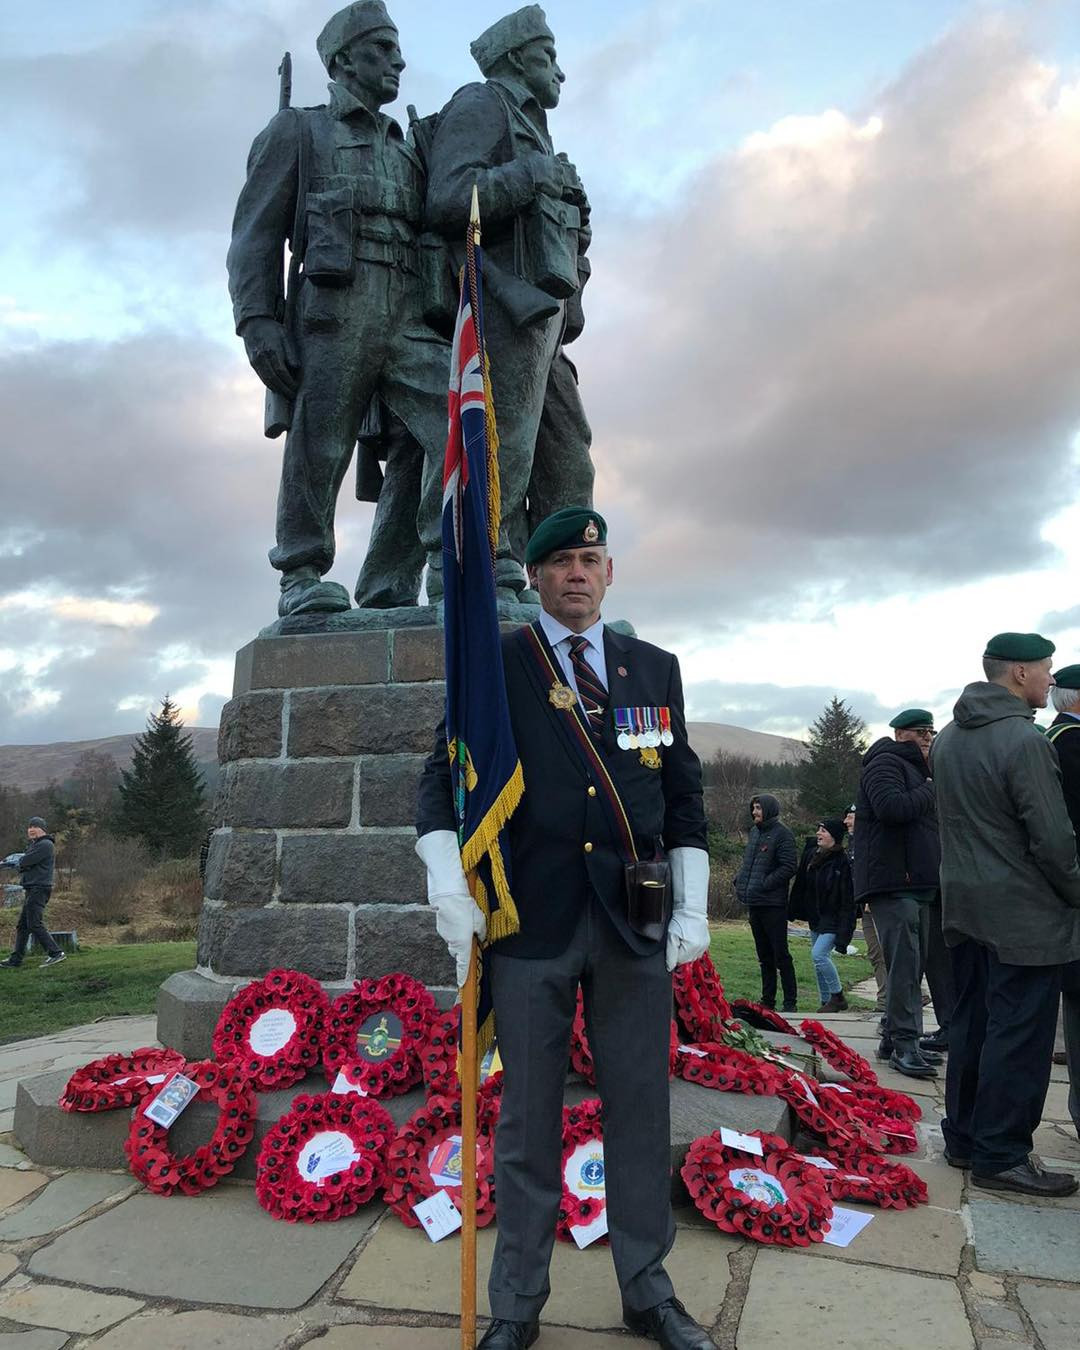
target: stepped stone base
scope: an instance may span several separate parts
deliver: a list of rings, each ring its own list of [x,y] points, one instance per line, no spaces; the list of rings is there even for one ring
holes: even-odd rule
[[[75,1168],[127,1169],[123,1143],[128,1134],[131,1112],[124,1110],[90,1113],[65,1113],[56,1103],[69,1075],[67,1071],[55,1071],[20,1081],[15,1104],[14,1135],[27,1156],[38,1165]],[[793,1119],[789,1107],[778,1098],[717,1092],[682,1080],[671,1080],[672,1192],[675,1202],[686,1201],[686,1192],[678,1172],[689,1146],[696,1139],[724,1126],[742,1131],[761,1130],[792,1139]],[[328,1090],[322,1074],[313,1074],[293,1088],[258,1094],[255,1138],[231,1176],[235,1180],[254,1180],[259,1147],[268,1132],[300,1093],[317,1094]],[[218,1113],[211,1105],[196,1101],[184,1111],[170,1133],[171,1148],[181,1154],[190,1152],[211,1137]],[[396,1123],[402,1123],[427,1100],[423,1087],[382,1102]],[[594,1095],[596,1090],[573,1078],[566,1085],[565,1100],[569,1105]]]

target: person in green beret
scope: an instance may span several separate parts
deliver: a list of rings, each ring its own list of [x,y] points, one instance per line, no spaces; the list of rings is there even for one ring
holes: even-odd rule
[[[673,969],[699,958],[711,941],[706,912],[709,869],[700,762],[687,741],[680,672],[675,655],[603,624],[601,610],[613,573],[604,518],[589,507],[570,507],[551,514],[535,529],[524,552],[530,581],[542,601],[539,620],[503,638],[503,662],[508,704],[526,790],[509,826],[511,881],[521,929],[492,943],[486,954],[504,1077],[494,1159],[500,1221],[488,1285],[492,1321],[477,1350],[524,1350],[540,1336],[540,1314],[550,1291],[549,1264],[563,1191],[561,1133],[571,1031],[579,986],[602,1103],[607,1228],[627,1328],[669,1350],[709,1350],[713,1342],[677,1299],[664,1263],[676,1235],[671,1208],[669,1067]],[[472,933],[481,931],[485,918],[468,893],[458,847],[443,726],[420,779],[417,851],[427,866],[429,902],[463,980]],[[670,868],[670,896],[655,871]]]
[[[1080,841],[1080,663],[1054,670],[1055,687],[1051,691],[1051,699],[1057,715],[1047,733],[1047,739],[1053,744],[1060,765],[1064,797],[1076,837]],[[1070,1082],[1069,1111],[1076,1132],[1080,1138],[1080,962],[1072,962],[1062,969],[1062,1012],[1065,1046],[1065,1061],[1068,1065]]]
[[[968,684],[955,705],[953,721],[939,734],[930,757],[941,828],[944,934],[952,959],[958,1000],[950,1028],[944,1135],[948,1163],[971,1170],[975,1187],[1051,1198],[1074,1194],[1079,1184],[1071,1173],[1046,1170],[1032,1152],[1034,1132],[1041,1121],[1050,1074],[1064,963],[1080,959],[1080,870],[1075,837],[1061,788],[1061,774],[1054,745],[1034,727],[1034,710],[1046,706],[1054,681],[1050,666],[1055,644],[1037,633],[1006,632],[989,639],[983,657],[984,680]]]

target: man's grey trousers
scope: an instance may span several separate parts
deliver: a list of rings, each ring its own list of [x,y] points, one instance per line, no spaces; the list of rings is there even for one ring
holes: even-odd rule
[[[921,985],[928,947],[931,905],[921,902],[910,892],[891,892],[873,895],[872,900],[873,917],[887,966],[885,1036],[896,1046],[916,1045],[923,1032]]]
[[[578,982],[583,990],[587,1036],[596,1067],[598,1094],[603,1102],[603,1139],[607,1211],[612,1257],[625,1306],[642,1311],[672,1296],[673,1288],[662,1264],[676,1236],[670,1201],[670,1136],[669,1077],[671,985],[663,951],[649,956],[634,955],[623,943],[595,897],[588,902],[566,951],[554,958],[525,959],[500,956],[496,945],[489,957],[504,1088],[496,1140],[495,1165],[498,1234],[489,1283],[491,1316],[520,1322],[537,1319],[550,1291],[549,1264],[562,1192],[562,1108]]]

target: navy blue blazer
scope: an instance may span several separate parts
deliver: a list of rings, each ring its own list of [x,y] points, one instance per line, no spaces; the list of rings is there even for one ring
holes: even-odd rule
[[[663,942],[649,942],[632,932],[627,924],[623,857],[599,795],[604,790],[568,743],[558,722],[569,715],[556,709],[537,690],[526,663],[529,658],[515,634],[507,634],[502,643],[506,686],[512,724],[524,779],[524,796],[508,826],[511,849],[511,885],[521,924],[520,933],[498,942],[497,951],[522,959],[558,956],[567,947],[590,892],[594,892],[630,950],[643,955],[657,951]],[[707,848],[700,762],[687,740],[681,679],[676,656],[655,646],[604,627],[604,642],[610,702],[598,751],[627,811],[639,857],[648,860],[678,846]],[[638,750],[622,751],[616,743],[613,708],[625,706],[669,707],[674,745],[659,748],[660,768],[648,768]],[[417,830],[420,836],[436,829],[455,829],[444,724],[440,726],[420,781]]]

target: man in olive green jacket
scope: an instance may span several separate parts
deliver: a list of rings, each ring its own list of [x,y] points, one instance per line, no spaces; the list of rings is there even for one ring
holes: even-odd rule
[[[950,1030],[944,1134],[949,1163],[971,1168],[976,1186],[1046,1196],[1071,1195],[1079,1186],[1071,1174],[1047,1172],[1029,1156],[1048,1088],[1063,964],[1080,957],[1080,867],[1054,749],[1034,725],[1034,709],[1044,707],[1053,681],[1050,667],[1054,644],[1036,634],[1004,633],[990,640],[983,659],[986,680],[967,685],[954,709],[954,721],[939,734],[931,758],[942,844],[943,929],[953,962],[958,1004]]]

